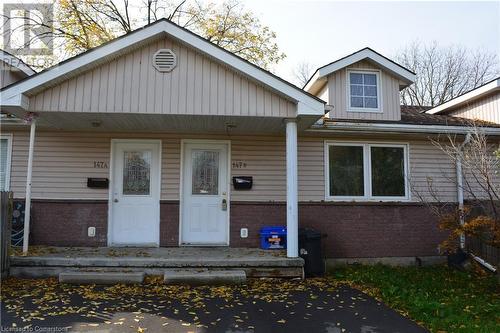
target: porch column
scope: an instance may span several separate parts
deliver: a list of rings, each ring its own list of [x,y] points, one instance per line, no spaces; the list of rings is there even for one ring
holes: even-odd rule
[[[286,119],[286,165],[287,195],[287,257],[298,257],[298,188],[297,165],[297,126],[296,119]]]
[[[36,120],[34,115],[27,115],[27,117],[33,117],[27,121],[31,121],[29,146],[28,161],[27,173],[25,201],[25,215],[23,237],[23,254],[26,254],[28,250],[29,239],[30,223],[31,198],[32,176],[33,157],[34,151],[35,136],[36,124]]]

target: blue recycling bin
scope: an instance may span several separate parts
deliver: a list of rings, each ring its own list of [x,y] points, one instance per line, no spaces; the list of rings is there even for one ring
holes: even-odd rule
[[[287,233],[286,231],[286,227],[282,226],[265,226],[260,229],[260,238],[261,248],[266,250],[273,249],[286,249],[286,237]]]

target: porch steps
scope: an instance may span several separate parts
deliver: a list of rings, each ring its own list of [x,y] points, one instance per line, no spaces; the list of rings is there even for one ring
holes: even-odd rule
[[[244,271],[247,278],[260,278],[264,277],[281,278],[303,278],[303,258],[287,258],[284,252],[245,248],[197,248],[193,247],[179,248],[115,248],[51,247],[49,248],[38,249],[38,253],[28,256],[11,256],[10,261],[10,276],[33,278],[50,277],[58,277],[60,273],[73,271],[88,272],[118,273],[122,272],[137,273],[143,273],[147,276],[163,276],[166,270],[198,270],[221,271]]]
[[[63,283],[76,284],[100,284],[104,285],[121,283],[126,284],[141,284],[143,281],[145,276],[144,272],[103,272],[81,271],[68,271],[59,273],[59,282]]]
[[[171,269],[165,270],[164,277],[164,284],[176,284],[199,285],[216,285],[239,284],[244,284],[246,281],[246,274],[244,270],[218,270],[196,269]]]

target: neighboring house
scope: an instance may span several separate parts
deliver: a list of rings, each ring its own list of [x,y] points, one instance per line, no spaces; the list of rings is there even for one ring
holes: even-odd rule
[[[21,60],[2,50],[0,50],[0,88],[4,87],[34,74],[36,72],[32,69]],[[0,130],[0,190],[2,191],[9,190],[9,186],[10,180],[9,180],[11,160],[10,152],[11,150],[11,135],[5,135]],[[2,112],[0,115],[0,121],[2,125],[8,124],[15,125],[19,124],[20,120]]]
[[[34,74],[35,74],[35,71],[21,60],[5,51],[0,50],[0,88],[4,87]]]
[[[425,112],[430,114],[455,116],[475,120],[480,120],[498,124],[500,124],[500,78],[497,78],[489,82],[449,101],[431,109]]]
[[[29,151],[33,148],[31,199],[31,244],[70,246],[210,246],[259,247],[259,228],[270,225],[287,225],[288,256],[297,257],[298,227],[313,227],[328,235],[324,241],[327,258],[433,257],[438,255],[438,245],[444,237],[431,213],[412,190],[428,197],[427,186],[429,179],[438,184],[445,201],[457,202],[457,187],[448,179],[455,177],[455,167],[446,156],[429,141],[429,137],[449,133],[461,135],[467,133],[466,122],[456,118],[422,114],[409,108],[400,109],[399,91],[413,82],[415,74],[367,48],[319,69],[303,90],[210,43],[196,35],[166,20],[160,20],[1,90],[1,108],[19,117],[35,117],[30,130],[2,124],[2,132],[12,136],[12,160],[10,187],[16,199],[24,200],[27,184]],[[233,183],[250,177],[253,187],[239,190]],[[484,128],[490,135],[500,135],[500,128]]]

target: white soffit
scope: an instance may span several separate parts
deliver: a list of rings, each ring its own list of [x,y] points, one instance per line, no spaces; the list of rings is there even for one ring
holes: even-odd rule
[[[0,103],[3,107],[16,108],[21,108],[20,96],[39,86],[46,84],[61,77],[68,76],[74,71],[81,71],[84,67],[89,66],[107,57],[111,57],[143,41],[164,33],[189,45],[200,52],[214,58],[246,76],[297,102],[299,115],[324,115],[324,102],[274,75],[223,49],[211,43],[199,36],[165,19],[162,19],[150,25],[113,40],[101,46],[76,56],[32,77],[12,85],[1,91],[2,97]]]
[[[500,77],[492,81],[453,99],[438,106],[426,111],[426,113],[435,114],[446,113],[447,110],[454,108],[472,101],[485,95],[489,94],[494,91],[500,90]]]
[[[318,69],[304,87],[304,90],[313,93],[317,92],[323,85],[328,75],[353,64],[360,61],[367,59],[377,64],[388,72],[400,79],[406,86],[410,85],[415,81],[416,75],[412,72],[378,53],[369,48],[365,48],[361,50],[333,62]]]

